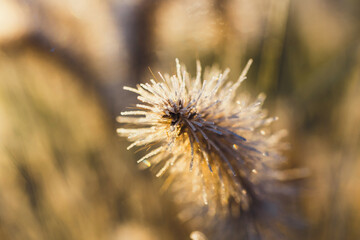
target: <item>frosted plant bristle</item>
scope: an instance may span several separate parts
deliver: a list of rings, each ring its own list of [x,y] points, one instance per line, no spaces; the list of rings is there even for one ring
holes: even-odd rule
[[[272,168],[275,164],[284,161],[280,153],[286,144],[280,144],[281,138],[285,136],[284,132],[273,133],[264,130],[278,117],[268,117],[262,106],[266,96],[262,92],[255,100],[244,94],[238,94],[237,90],[245,79],[253,60],[249,60],[237,80],[233,82],[227,79],[229,75],[229,68],[222,72],[215,68],[202,70],[200,61],[196,61],[196,74],[193,79],[177,58],[175,75],[158,73],[160,83],[154,75],[155,80],[151,79],[149,83],[140,83],[136,88],[124,87],[125,90],[138,94],[137,98],[139,102],[136,106],[136,110],[121,112],[121,116],[117,117],[117,121],[122,125],[116,132],[121,136],[127,137],[131,143],[127,149],[136,147],[145,152],[137,162],[142,162],[156,171],[156,177],[165,176],[175,189],[190,190],[181,197],[202,206],[206,204],[206,209],[213,214],[217,211],[234,214],[235,209],[229,209],[229,205],[238,203],[239,214],[244,211],[251,211],[255,202],[257,203],[269,194],[269,184],[285,176],[277,173]]]

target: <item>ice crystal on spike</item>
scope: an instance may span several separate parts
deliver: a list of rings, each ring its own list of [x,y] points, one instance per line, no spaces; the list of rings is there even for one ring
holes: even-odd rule
[[[124,125],[116,131],[119,135],[127,137],[132,142],[128,149],[139,147],[147,151],[137,162],[156,169],[156,176],[160,176],[168,172],[169,179],[185,179],[176,185],[188,185],[183,187],[192,188],[192,193],[200,193],[196,196],[201,204],[210,206],[216,210],[229,210],[229,203],[236,203],[240,211],[245,211],[262,197],[262,188],[266,188],[267,184],[259,185],[276,176],[275,172],[271,171],[271,166],[282,161],[282,157],[278,154],[278,150],[284,146],[279,141],[284,132],[271,135],[265,133],[266,127],[277,118],[267,118],[262,106],[265,96],[261,93],[254,102],[242,95],[238,95],[238,88],[246,78],[246,74],[251,64],[251,59],[247,64],[238,79],[234,83],[227,80],[229,69],[221,72],[216,68],[206,69],[202,78],[202,69],[198,61],[196,75],[193,79],[176,58],[176,74],[171,76],[167,74],[159,74],[158,80],[151,79],[149,83],[139,84],[136,88],[124,87],[124,89],[138,94],[139,102],[134,110],[122,112],[117,120]]]

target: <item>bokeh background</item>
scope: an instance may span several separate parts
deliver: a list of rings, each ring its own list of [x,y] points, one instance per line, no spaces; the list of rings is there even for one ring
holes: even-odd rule
[[[171,191],[161,191],[162,179],[156,179],[150,171],[139,170],[133,153],[125,150],[126,140],[116,136],[116,117],[121,110],[135,102],[135,96],[122,90],[123,85],[133,86],[152,77],[147,66],[156,71],[173,73],[175,69],[174,58],[179,58],[194,74],[196,58],[204,65],[217,65],[231,68],[230,78],[237,78],[249,57],[255,60],[242,89],[255,95],[262,91],[268,96],[265,106],[271,114],[281,117],[274,129],[288,128],[289,134],[286,140],[293,146],[288,154],[290,167],[309,169],[308,177],[302,181],[296,207],[305,224],[298,234],[298,239],[360,239],[360,0],[197,0],[79,0],[75,1],[39,0],[0,0],[0,240],[97,239],[124,240],[190,239],[190,233],[195,230],[192,225],[176,218],[182,206],[173,200]]]

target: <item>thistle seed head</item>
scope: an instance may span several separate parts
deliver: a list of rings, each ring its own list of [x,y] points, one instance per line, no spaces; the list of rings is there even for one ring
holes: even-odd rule
[[[233,82],[227,81],[229,70],[222,72],[215,68],[206,69],[202,78],[202,69],[198,61],[196,75],[193,79],[176,58],[176,75],[159,74],[160,81],[150,80],[150,83],[140,84],[135,88],[123,87],[137,94],[140,102],[134,110],[122,112],[117,120],[124,125],[116,131],[119,135],[127,137],[132,143],[128,148],[139,147],[147,151],[137,162],[151,167],[157,171],[156,176],[161,176],[168,170],[169,180],[187,178],[181,183],[191,186],[199,203],[210,206],[213,210],[229,211],[229,203],[236,203],[240,211],[247,211],[251,205],[257,202],[268,184],[262,184],[274,178],[273,165],[284,161],[278,151],[286,145],[279,142],[284,132],[271,135],[265,133],[266,127],[277,118],[266,118],[266,114],[262,107],[265,96],[261,93],[256,100],[252,102],[246,97],[242,95],[238,96],[237,91],[240,85],[246,78],[246,74],[251,64],[251,59],[247,64],[237,81]],[[182,185],[178,180],[177,185]]]

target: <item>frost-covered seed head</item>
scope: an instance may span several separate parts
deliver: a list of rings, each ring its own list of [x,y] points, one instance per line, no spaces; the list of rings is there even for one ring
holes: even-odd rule
[[[206,205],[211,209],[218,211],[229,212],[230,203],[239,206],[239,212],[246,211],[260,199],[276,174],[271,168],[284,160],[278,153],[285,145],[278,142],[285,132],[280,132],[274,135],[266,134],[266,127],[277,118],[267,118],[262,106],[265,96],[261,93],[253,103],[246,97],[238,94],[238,88],[243,81],[252,61],[248,62],[237,81],[233,82],[227,81],[229,70],[222,72],[215,68],[206,69],[202,78],[202,69],[198,61],[196,77],[192,78],[176,58],[176,75],[159,74],[160,81],[150,80],[150,83],[140,84],[136,88],[124,87],[124,89],[138,94],[138,99],[141,103],[137,104],[135,110],[122,112],[117,120],[124,125],[116,131],[119,135],[127,137],[132,143],[128,148],[139,147],[147,151],[137,162],[152,167],[157,171],[156,176],[161,176],[168,170],[169,180],[176,182],[175,187],[180,188],[189,188],[189,184],[199,203]]]

